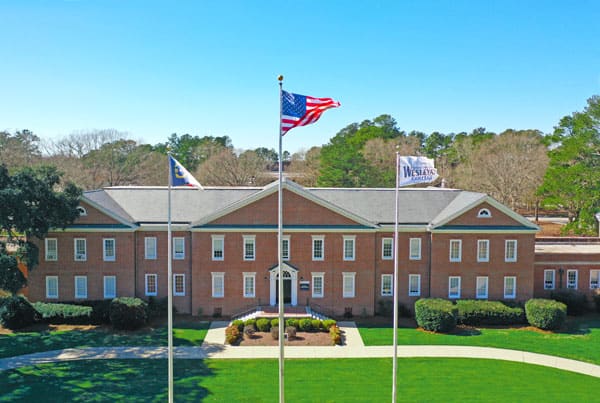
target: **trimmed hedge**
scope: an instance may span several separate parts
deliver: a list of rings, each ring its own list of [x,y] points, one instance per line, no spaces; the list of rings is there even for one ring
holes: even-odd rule
[[[557,301],[546,299],[530,299],[525,305],[525,310],[527,319],[530,325],[537,327],[544,330],[552,330],[559,329],[563,324],[566,318],[567,308],[565,304]]]
[[[455,328],[457,321],[457,309],[450,301],[437,298],[430,299],[428,298],[423,298],[415,301],[415,316],[418,326],[426,330],[436,332],[450,332]]]
[[[238,330],[243,331],[245,325],[243,320],[239,320],[239,319],[237,320],[233,320],[231,324],[238,327]]]
[[[51,303],[37,302],[33,304],[34,309],[40,314],[42,320],[47,323],[56,324],[91,324],[93,308],[88,306],[66,304],[60,303]]]
[[[3,298],[0,304],[0,324],[4,327],[13,330],[22,328],[31,325],[39,318],[39,314],[25,297],[21,296],[12,296],[5,298]]]
[[[271,328],[271,323],[269,319],[263,318],[261,318],[256,321],[256,325],[257,329],[261,332],[268,332]]]
[[[168,316],[168,297],[158,298],[153,296],[149,296],[147,304],[147,310],[148,318],[162,318]],[[173,312],[176,313],[176,309],[173,305]]]
[[[597,289],[592,298],[595,304],[596,311],[600,313],[600,293]]]
[[[508,325],[525,323],[526,321],[524,309],[518,307],[512,308],[507,306],[501,302],[497,301],[473,300],[460,300],[455,303],[458,310],[458,323],[474,326],[485,325]]]
[[[587,302],[585,294],[576,290],[570,289],[563,289],[551,292],[551,299],[560,302],[564,303],[567,307],[567,314],[575,316],[582,315],[585,311]]]
[[[114,329],[133,330],[140,328],[146,324],[148,318],[147,309],[147,303],[139,298],[127,297],[120,297],[112,300],[110,307],[110,319]]]

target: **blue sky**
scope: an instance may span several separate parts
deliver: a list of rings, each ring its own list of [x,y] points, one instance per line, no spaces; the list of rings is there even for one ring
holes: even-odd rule
[[[43,138],[59,138],[76,131],[111,128],[130,133],[129,137],[153,144],[164,142],[171,133],[199,135],[230,136],[236,148],[277,147],[279,108],[277,74],[285,75],[284,88],[293,93],[338,99],[343,107],[330,110],[314,125],[293,129],[284,137],[284,148],[291,151],[324,144],[344,126],[386,113],[392,115],[403,130],[457,132],[482,127],[495,131],[530,128],[550,132],[561,117],[584,108],[588,97],[600,93],[600,1],[359,1],[54,1],[0,0],[0,130],[30,129]]]

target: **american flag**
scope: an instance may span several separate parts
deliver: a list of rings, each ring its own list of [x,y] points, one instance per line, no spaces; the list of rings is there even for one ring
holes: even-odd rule
[[[294,127],[308,125],[316,122],[324,111],[330,108],[340,107],[340,103],[330,98],[318,98],[291,93],[282,90],[282,100],[281,135],[285,134]]]

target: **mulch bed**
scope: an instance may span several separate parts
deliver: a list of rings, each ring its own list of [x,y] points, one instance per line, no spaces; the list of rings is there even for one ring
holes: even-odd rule
[[[286,340],[284,345],[289,346],[332,346],[329,332],[298,332],[296,336],[293,340]],[[256,332],[252,339],[245,335],[238,345],[243,346],[278,346],[278,340],[274,340],[270,333],[271,332]]]

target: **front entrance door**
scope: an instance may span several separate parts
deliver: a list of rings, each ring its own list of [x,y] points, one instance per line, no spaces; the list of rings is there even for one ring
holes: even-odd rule
[[[298,302],[297,299],[298,280],[297,269],[288,265],[287,263],[283,263],[283,268],[282,272],[283,278],[283,303],[293,305],[291,306],[296,306]],[[278,268],[274,267],[269,270],[269,304],[273,306],[279,303],[279,283]]]
[[[291,304],[292,298],[291,294],[292,287],[292,283],[291,278],[285,278],[285,276],[284,275],[283,284],[283,300],[284,304]],[[276,301],[278,304],[279,300],[279,281],[277,281],[276,284]]]

